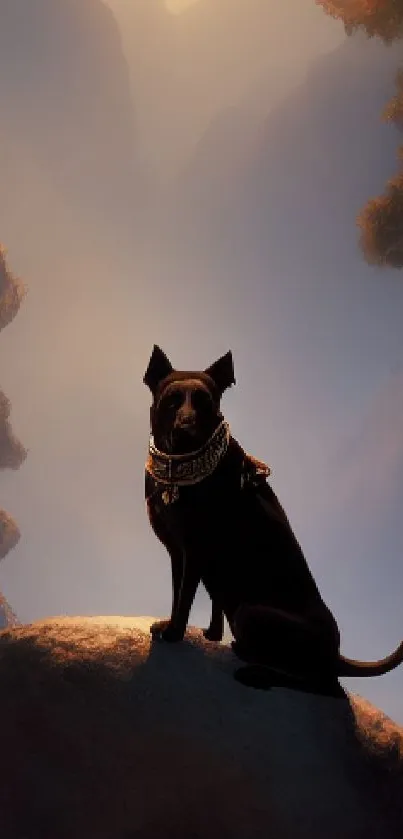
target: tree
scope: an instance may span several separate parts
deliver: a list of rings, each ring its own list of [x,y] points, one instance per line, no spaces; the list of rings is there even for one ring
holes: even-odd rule
[[[369,264],[380,265],[387,265],[397,268],[403,268],[403,172],[388,181],[386,192],[382,195],[369,201],[358,217],[357,222],[361,230],[360,243],[364,254]]]
[[[5,250],[0,245],[0,330],[9,324],[17,314],[25,293],[24,285],[11,272],[7,267]],[[9,419],[11,407],[9,400],[0,389],[0,469],[18,469],[25,459],[27,453],[21,442],[17,439],[13,433]],[[16,545],[20,537],[20,532],[17,525],[10,515],[4,510],[0,510],[0,561]]]
[[[347,34],[352,34],[358,30],[364,31],[370,37],[376,36],[389,43],[403,36],[403,0],[316,0],[317,4],[323,7],[327,14],[343,21]]]
[[[370,199],[358,216],[357,223],[360,230],[360,245],[365,258],[369,264],[399,268],[403,268],[403,146],[398,150],[399,168],[398,174],[389,180],[384,195]],[[363,31],[369,37],[377,37],[387,43],[403,38],[403,0],[316,0],[317,4],[323,7],[326,13],[343,21],[347,34],[351,35],[357,31]],[[399,128],[403,129],[403,70],[399,70],[396,80],[397,93],[384,110],[383,118],[396,124]]]

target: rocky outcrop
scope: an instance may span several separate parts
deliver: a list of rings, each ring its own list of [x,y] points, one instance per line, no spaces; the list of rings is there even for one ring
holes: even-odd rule
[[[171,646],[150,642],[149,618],[57,618],[3,632],[0,637],[0,718],[8,723],[0,728],[0,751],[6,771],[0,777],[0,819],[6,839],[96,839],[161,839],[166,837],[204,839],[324,839],[399,839],[403,829],[403,731],[364,700],[351,696],[340,699],[320,697],[278,688],[265,693],[242,687],[231,678],[236,661],[229,647],[207,643],[198,630],[191,629],[184,644]]]

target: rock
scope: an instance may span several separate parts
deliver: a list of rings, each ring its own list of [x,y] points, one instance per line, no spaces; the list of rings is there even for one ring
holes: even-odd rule
[[[362,698],[351,696],[339,699],[316,696],[279,688],[264,693],[238,685],[231,676],[237,662],[229,647],[206,642],[199,630],[190,629],[185,643],[171,646],[150,640],[149,628],[152,618],[93,617],[89,618],[55,618],[0,633],[0,749],[3,771],[0,777],[0,818],[4,839],[177,839],[365,839],[394,839],[403,835],[403,731]]]

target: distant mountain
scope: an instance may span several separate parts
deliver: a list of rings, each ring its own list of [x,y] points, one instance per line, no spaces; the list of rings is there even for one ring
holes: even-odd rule
[[[346,38],[337,49],[315,61],[299,85],[258,123],[251,123],[243,101],[232,111],[222,111],[199,143],[191,162],[177,180],[170,199],[171,215],[166,210],[173,246],[171,258],[179,263],[182,275],[196,277],[198,272],[217,277],[217,286],[229,312],[233,307],[234,330],[243,330],[260,347],[261,367],[254,375],[266,377],[269,347],[274,347],[278,358],[293,359],[289,371],[294,381],[302,380],[299,406],[303,417],[307,404],[313,404],[331,446],[334,427],[343,428],[344,405],[355,406],[360,398],[371,400],[374,385],[403,353],[401,322],[402,288],[390,274],[377,272],[366,265],[359,249],[355,217],[370,196],[382,191],[388,177],[397,169],[396,153],[400,137],[395,128],[381,121],[381,112],[394,91],[394,80],[399,61],[399,50],[358,37]],[[325,403],[318,383],[330,375],[334,387],[331,405]],[[287,386],[285,379],[278,397],[286,406]],[[297,435],[299,425],[290,420],[289,434]],[[293,413],[298,398],[293,392]],[[258,311],[252,301],[261,300]]]
[[[266,120],[252,123],[254,142],[245,143],[243,138],[251,136],[249,116],[243,105],[237,111],[237,125],[233,111],[220,113],[199,143],[183,177],[178,179],[178,190],[189,214],[189,197],[202,187],[207,200],[194,208],[206,232],[216,230],[216,214],[225,214],[224,226],[228,233],[235,226],[250,245],[258,240],[259,249],[271,254],[282,246],[292,223],[304,233],[304,248],[311,249],[313,240],[317,246],[315,217],[326,215],[333,228],[333,242],[339,250],[335,228],[352,231],[356,212],[371,194],[382,188],[387,177],[394,172],[397,141],[396,131],[381,122],[381,111],[394,90],[394,80],[399,58],[397,50],[358,37],[347,39],[331,53],[316,61],[300,85],[269,113]],[[244,154],[238,155],[224,194],[222,176],[242,144]],[[238,200],[234,205],[234,195],[238,192]]]
[[[341,232],[354,226],[355,214],[370,195],[383,187],[386,179],[396,168],[397,131],[381,122],[381,112],[394,91],[394,79],[400,59],[399,51],[358,36],[347,40],[329,55],[316,62],[302,85],[277,109],[267,118],[260,144],[260,151],[252,162],[248,176],[248,210],[254,205],[263,221],[262,209],[267,211],[267,221],[276,228],[291,217],[302,226],[308,242],[311,235],[317,245],[314,220],[325,213],[332,226],[334,243],[336,244],[336,228]]]
[[[0,219],[3,240],[9,242],[7,230],[14,220],[28,225],[45,204],[54,217],[62,206],[65,213],[75,214],[74,205],[79,205],[81,213],[97,211],[97,217],[113,215],[123,207],[127,213],[134,193],[139,188],[132,103],[127,69],[122,50],[118,28],[112,12],[99,0],[15,0],[0,0],[0,105],[2,116],[0,140],[0,173],[2,188]]]
[[[163,175],[171,177],[188,161],[195,143],[221,109],[238,105],[240,99],[248,99],[251,106],[265,110],[276,101],[276,87],[280,96],[300,75],[310,57],[330,48],[341,40],[340,29],[310,0],[282,0],[281,4],[264,0],[202,0],[191,5],[179,15],[170,15],[162,0],[136,0],[135,4],[120,0],[108,0],[119,20],[131,73],[140,130],[144,152]]]

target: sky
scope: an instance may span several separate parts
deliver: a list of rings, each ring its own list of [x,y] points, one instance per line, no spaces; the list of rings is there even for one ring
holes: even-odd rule
[[[369,194],[376,194],[393,171],[396,137],[378,118],[385,99],[393,90],[393,54],[366,43],[346,42],[342,26],[326,17],[312,0],[288,0],[276,5],[265,0],[199,0],[180,14],[171,15],[160,0],[110,0],[108,11],[98,0],[29,1],[36,18],[28,18],[28,0],[0,0],[0,100],[5,116],[0,159],[3,197],[0,208],[0,239],[8,249],[10,266],[28,285],[28,295],[15,321],[1,334],[1,386],[13,403],[12,426],[29,451],[21,470],[2,474],[2,504],[17,520],[22,534],[19,545],[0,565],[0,588],[23,623],[57,614],[168,614],[171,592],[169,559],[149,528],[144,508],[143,489],[150,397],[141,381],[154,343],[161,344],[177,368],[205,367],[230,348],[233,352],[237,385],[224,396],[223,407],[234,433],[246,449],[272,466],[274,484],[323,594],[341,624],[343,653],[366,660],[387,655],[401,639],[403,448],[401,421],[403,393],[402,339],[403,283],[399,274],[367,267],[359,254],[354,217]],[[403,671],[374,680],[345,680],[348,688],[362,694],[403,724]],[[208,598],[200,590],[190,620],[200,626],[208,620]]]
[[[108,4],[115,12],[121,24],[123,46],[129,63],[138,133],[143,143],[145,157],[161,178],[170,179],[186,164],[210,121],[223,106],[231,107],[243,98],[251,115],[266,110],[268,98],[272,103],[283,95],[284,91],[302,77],[311,58],[339,43],[342,32],[340,25],[325,17],[313,0],[289,0],[285,3],[278,3],[273,0],[195,0],[180,14],[167,14],[163,0],[137,0],[134,4],[128,0],[108,0]]]
[[[178,14],[182,12],[189,6],[193,3],[200,0],[166,0],[166,6],[169,11],[175,14]]]

